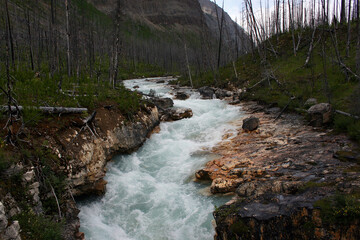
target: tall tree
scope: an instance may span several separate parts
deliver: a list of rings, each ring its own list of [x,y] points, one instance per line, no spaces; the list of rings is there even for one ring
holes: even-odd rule
[[[340,17],[340,23],[343,24],[346,22],[346,2],[345,0],[341,0],[341,4]]]
[[[8,4],[8,0],[5,0],[5,10],[6,16],[7,28],[6,30],[8,38],[7,39],[8,43],[10,47],[11,59],[13,69],[15,69],[15,61],[14,44],[12,30],[11,24],[9,11]]]
[[[71,75],[71,60],[70,43],[70,29],[69,16],[70,12],[69,7],[69,0],[65,0],[65,6],[66,24],[66,33],[67,51],[67,69],[68,77],[72,76]]]

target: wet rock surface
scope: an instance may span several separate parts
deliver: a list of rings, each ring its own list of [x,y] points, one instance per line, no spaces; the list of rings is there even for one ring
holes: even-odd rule
[[[160,110],[158,111],[165,111],[165,110],[174,106],[174,103],[172,99],[170,98],[164,98],[154,97],[149,100]]]
[[[215,94],[215,90],[211,87],[205,86],[200,88],[199,87],[198,91],[203,99],[213,99],[213,98]]]
[[[171,108],[173,109],[169,109],[161,118],[162,121],[176,121],[187,118],[191,118],[193,115],[193,113],[191,109],[189,108]]]
[[[190,95],[184,92],[180,91],[178,92],[176,92],[175,99],[181,100],[185,100],[189,98],[190,96]]]
[[[193,115],[192,109],[188,108],[184,108],[174,107],[174,103],[172,99],[170,98],[151,97],[147,100],[152,103],[158,108],[159,112],[159,117],[161,121],[176,121],[187,118],[191,118]],[[191,96],[181,90],[179,91],[175,91],[175,99],[181,100],[185,100],[189,98]]]
[[[211,193],[219,193],[236,192],[234,199],[224,206],[219,208],[214,214],[217,226],[215,239],[356,239],[360,236],[358,228],[359,222],[355,221],[343,226],[331,226],[321,223],[320,210],[313,207],[315,202],[321,199],[333,196],[337,193],[344,194],[355,193],[360,190],[360,174],[356,169],[356,165],[358,155],[350,150],[356,146],[343,135],[335,135],[329,130],[322,130],[308,126],[306,121],[300,115],[288,114],[283,114],[281,118],[275,121],[279,111],[270,111],[254,103],[249,102],[242,105],[243,110],[260,120],[261,124],[256,130],[251,132],[241,129],[243,118],[234,123],[240,128],[235,136],[230,134],[225,135],[222,143],[215,147],[213,151],[221,157],[207,163],[205,167],[196,173],[196,178],[200,180],[212,180]],[[311,232],[304,229],[311,224]]]

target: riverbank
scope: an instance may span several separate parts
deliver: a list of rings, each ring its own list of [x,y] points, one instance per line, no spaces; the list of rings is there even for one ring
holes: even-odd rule
[[[355,239],[359,237],[359,231],[354,227],[358,226],[359,204],[355,198],[355,203],[347,203],[337,209],[335,197],[339,195],[351,200],[360,191],[360,179],[359,168],[356,162],[360,155],[352,150],[357,147],[343,135],[335,135],[331,129],[323,129],[310,127],[304,118],[295,114],[283,114],[281,118],[275,121],[280,112],[280,108],[266,108],[253,102],[240,103],[243,110],[249,115],[259,118],[261,124],[257,130],[250,132],[241,129],[242,119],[234,122],[238,129],[236,136],[226,139],[212,150],[221,157],[210,162],[196,174],[198,179],[211,180],[211,193],[218,193],[235,192],[236,196],[228,204],[217,209],[214,213],[216,224],[216,239],[230,239],[234,238],[257,239],[311,239],[316,232],[315,239],[322,239],[327,238],[338,239],[345,236],[349,239]],[[339,219],[347,223],[338,226]],[[338,215],[334,216],[332,210],[338,210]]]
[[[104,194],[107,183],[104,179],[107,163],[114,154],[133,152],[142,145],[154,128],[158,125],[160,120],[157,108],[151,104],[144,104],[138,112],[129,117],[124,115],[116,102],[110,100],[97,106],[91,118],[80,114],[71,114],[59,116],[48,116],[45,121],[40,121],[37,126],[25,128],[27,134],[26,138],[22,136],[22,145],[17,147],[6,146],[7,156],[13,158],[14,164],[1,173],[0,196],[1,196],[0,211],[1,224],[0,229],[0,238],[9,239],[20,239],[20,236],[27,239],[83,239],[84,235],[79,230],[80,224],[78,216],[79,211],[74,198],[84,196]],[[45,227],[45,231],[40,230]]]

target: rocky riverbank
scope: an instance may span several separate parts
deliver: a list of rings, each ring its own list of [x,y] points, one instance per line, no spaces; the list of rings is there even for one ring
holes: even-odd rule
[[[106,166],[108,161],[116,154],[131,153],[139,148],[153,132],[161,121],[173,121],[192,117],[192,109],[182,108],[174,108],[172,100],[155,97],[148,97],[138,113],[126,118],[117,107],[115,102],[107,102],[97,107],[93,114],[85,119],[79,114],[62,116],[51,120],[42,122],[36,127],[30,148],[35,148],[41,158],[49,158],[52,173],[56,172],[55,182],[49,185],[51,189],[47,188],[48,182],[42,182],[43,176],[39,176],[42,172],[37,168],[43,164],[36,161],[37,166],[32,162],[24,162],[10,167],[5,174],[11,183],[13,176],[20,176],[21,190],[19,189],[19,196],[12,196],[8,190],[0,188],[0,194],[5,196],[0,203],[0,239],[20,239],[21,225],[18,221],[9,221],[24,214],[42,216],[47,210],[45,205],[56,200],[58,212],[50,215],[56,222],[62,220],[63,235],[64,239],[84,239],[84,234],[79,231],[80,224],[78,216],[79,212],[74,198],[81,197],[86,197],[90,195],[104,195],[107,183],[104,179],[107,170]],[[30,213],[19,207],[24,198],[31,207]],[[54,188],[59,188],[56,195]],[[53,187],[54,183],[58,185]]]
[[[130,119],[124,117],[115,105],[105,104],[96,108],[96,116],[86,125],[81,116],[67,116],[59,117],[58,122],[54,121],[41,123],[37,128],[36,137],[32,144],[42,143],[43,150],[39,153],[52,158],[54,169],[64,180],[58,184],[66,184],[61,195],[55,195],[59,210],[58,214],[54,214],[54,218],[58,218],[63,220],[65,230],[63,235],[65,239],[84,239],[83,233],[78,232],[80,224],[78,216],[79,211],[73,197],[92,195],[103,195],[106,189],[106,182],[104,178],[106,171],[106,164],[115,154],[132,152],[141,146],[160,121],[160,117],[157,107],[150,105],[144,105],[141,110]],[[19,201],[27,200],[32,207],[31,212],[41,215],[45,210],[45,203],[54,198],[54,192],[43,195],[45,190],[45,184],[38,175],[39,171],[33,164],[19,164],[8,169],[6,175],[13,176],[21,175],[21,186],[29,190],[18,197],[14,197],[9,193],[0,201],[0,239],[20,239],[19,231],[22,226],[15,220],[12,224],[10,219],[26,210],[19,208]]]
[[[232,192],[236,193],[234,199],[226,205],[219,208],[214,212],[217,227],[215,239],[358,239],[360,235],[359,228],[360,205],[355,196],[360,190],[360,179],[359,168],[356,162],[360,162],[359,154],[352,150],[356,146],[343,135],[335,135],[332,130],[310,127],[301,116],[294,114],[283,114],[281,118],[275,121],[281,110],[277,108],[266,108],[251,102],[241,104],[242,108],[247,114],[260,119],[259,129],[252,131],[242,130],[243,119],[233,123],[240,127],[236,136],[226,135],[223,142],[212,150],[221,157],[210,162],[195,174],[198,180],[211,180],[211,193],[225,193]],[[343,204],[339,207],[339,200]]]

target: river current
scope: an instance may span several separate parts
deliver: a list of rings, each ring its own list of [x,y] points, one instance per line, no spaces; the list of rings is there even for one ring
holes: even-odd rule
[[[201,183],[194,182],[194,173],[210,160],[214,158],[210,151],[212,147],[222,140],[222,136],[228,132],[235,132],[235,127],[229,123],[242,115],[239,107],[227,105],[225,101],[215,99],[209,100],[200,100],[198,94],[192,93],[191,97],[186,101],[174,100],[175,107],[187,107],[193,110],[194,117],[174,122],[160,123],[161,132],[152,135],[138,151],[132,154],[116,156],[108,165],[108,171],[105,178],[108,182],[106,194],[100,198],[86,200],[79,203],[80,213],[81,231],[85,233],[86,240],[172,240],[213,239],[214,231],[212,224],[214,207],[225,203],[230,197],[212,196],[208,194],[208,185]],[[156,80],[137,79],[125,81],[125,86],[129,88],[139,86],[139,91],[149,93],[151,89],[155,90],[156,94],[163,97],[170,97],[170,87],[163,83],[156,83]]]

